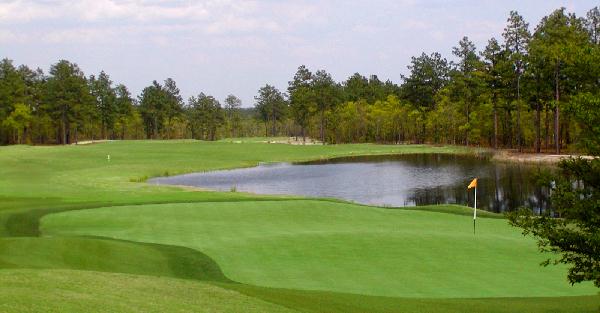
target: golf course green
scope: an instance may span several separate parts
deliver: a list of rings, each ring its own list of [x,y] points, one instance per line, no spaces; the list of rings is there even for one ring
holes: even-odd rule
[[[416,145],[321,145],[302,146],[263,143],[259,140],[230,140],[219,142],[185,141],[126,141],[77,146],[44,147],[16,146],[0,147],[0,312],[167,312],[598,312],[600,297],[592,284],[570,285],[566,279],[566,268],[561,266],[542,267],[537,265],[547,257],[538,252],[535,241],[522,235],[498,214],[482,212],[474,236],[470,209],[456,205],[395,209],[362,206],[333,199],[308,199],[300,197],[263,196],[234,192],[213,192],[184,187],[150,185],[144,181],[150,177],[220,169],[254,166],[260,162],[303,161],[349,155],[417,153],[475,153],[473,149]]]

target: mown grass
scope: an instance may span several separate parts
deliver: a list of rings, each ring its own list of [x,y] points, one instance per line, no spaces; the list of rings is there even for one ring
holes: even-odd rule
[[[97,236],[186,247],[204,252],[218,263],[227,277],[244,284],[280,288],[333,291],[337,292],[396,297],[452,298],[589,295],[596,291],[590,283],[571,287],[566,281],[566,270],[562,267],[540,267],[539,263],[545,258],[537,252],[535,242],[522,237],[519,231],[510,227],[505,220],[484,218],[478,219],[478,233],[473,235],[471,216],[433,213],[424,211],[383,209],[324,201],[302,200],[282,201],[199,203],[114,207],[74,211],[49,215],[42,219],[42,233],[54,236]]]
[[[96,312],[100,313],[113,312],[136,312],[143,313],[154,312],[158,313],[171,312],[227,312],[244,313],[248,312],[259,313],[271,312],[276,313],[292,313],[297,311],[228,289],[215,285],[192,280],[185,280],[161,277],[126,274],[68,270],[12,270],[2,269],[0,273],[0,311],[8,313],[50,312],[63,313]]]
[[[452,296],[453,292],[422,288],[420,298],[370,296],[345,293],[339,291],[387,294],[404,291],[413,292],[405,287],[392,291],[375,285],[379,283],[396,288],[389,278],[377,273],[377,267],[386,264],[382,259],[407,248],[403,256],[417,264],[419,245],[436,248],[432,241],[441,240],[450,249],[458,245],[452,239],[458,236],[454,230],[439,230],[434,237],[429,230],[403,233],[391,228],[392,221],[402,223],[395,217],[386,221],[373,217],[381,214],[413,216],[413,222],[422,222],[426,214],[441,223],[464,218],[470,226],[470,219],[455,214],[467,214],[471,211],[462,207],[433,207],[415,209],[450,213],[422,212],[399,209],[377,209],[330,200],[308,201],[299,198],[258,196],[235,192],[207,192],[186,188],[155,186],[143,183],[149,177],[218,169],[253,166],[260,162],[300,161],[367,154],[426,153],[473,153],[473,150],[455,147],[357,145],[299,146],[260,143],[261,139],[241,143],[185,141],[151,141],[113,142],[82,146],[50,147],[11,146],[0,149],[0,312],[147,312],[186,311],[229,312],[396,312],[512,312],[593,312],[600,306],[598,296],[531,298],[537,291],[528,291],[517,298],[451,299],[430,298]],[[112,223],[121,208],[125,224],[108,225],[92,216],[88,221],[101,224],[75,225],[62,218],[83,216],[98,209]],[[524,267],[509,274],[513,277],[535,277],[541,270],[534,261],[535,247],[531,246],[525,253]],[[428,252],[433,257],[423,264],[449,270],[465,264],[465,259],[446,259]],[[314,212],[320,208],[340,219],[340,223],[333,223],[331,232],[312,220],[329,221]],[[258,267],[261,257],[274,256],[267,264],[290,267],[281,270],[283,277],[275,277],[276,268],[269,270]],[[282,237],[297,237],[298,249],[279,249],[277,233]],[[362,227],[355,221],[342,225],[345,210],[371,212],[348,215],[367,219]],[[554,268],[543,281],[552,285],[564,278],[563,269]],[[105,231],[111,237],[146,241],[136,242],[78,236],[85,233],[97,235]],[[194,209],[197,205],[214,207],[213,203],[232,208],[221,213]],[[482,249],[495,249],[494,241],[506,235],[503,231],[495,236],[489,233]],[[225,281],[232,278],[286,288],[270,288]],[[340,259],[320,270],[331,270],[320,277],[318,259],[327,264],[326,256]],[[532,243],[513,232],[517,251]],[[441,282],[438,289],[451,289],[440,269],[441,275],[428,278]],[[310,238],[301,229],[309,225],[324,234]],[[569,293],[561,286],[545,295],[595,293],[595,291]],[[366,236],[360,238],[340,236],[334,232],[353,233],[355,229]],[[265,245],[254,239],[263,227],[267,233]],[[408,285],[414,278],[426,283],[418,274],[420,267],[403,282]],[[306,269],[309,276],[296,281],[292,267],[297,267],[295,275],[300,276]],[[499,295],[500,286],[479,292]],[[179,220],[176,228],[173,218],[190,213],[194,216]],[[40,218],[49,236],[40,237]],[[287,248],[295,246],[294,239],[284,239]],[[373,278],[360,271],[370,265]],[[382,225],[380,237],[364,227],[375,230]],[[332,290],[336,291],[292,290],[290,286],[295,288]],[[239,208],[249,208],[245,217],[239,215]],[[55,220],[54,213],[66,212],[57,216],[53,227],[45,222]],[[505,221],[485,219],[491,226]],[[161,214],[166,224],[156,226]],[[278,211],[290,213],[288,218],[278,215]],[[196,218],[216,218],[199,223]],[[361,254],[374,254],[370,261]],[[223,260],[227,255],[234,256],[234,260]],[[249,263],[246,269],[234,266]],[[382,271],[392,273],[389,268],[381,267]],[[511,258],[512,251],[502,250]],[[284,203],[284,210],[274,209]],[[229,230],[229,235],[215,227]],[[325,278],[339,280],[339,285]],[[413,248],[401,246],[409,242]],[[310,287],[312,279],[318,286]],[[282,223],[278,229],[272,223]],[[337,262],[341,269],[332,268]]]
[[[199,251],[183,247],[146,243],[131,242],[98,238],[82,237],[44,237],[40,238],[21,237],[0,238],[0,268],[63,269],[71,269],[159,276],[220,282],[231,282],[223,274],[217,264],[210,258]]]

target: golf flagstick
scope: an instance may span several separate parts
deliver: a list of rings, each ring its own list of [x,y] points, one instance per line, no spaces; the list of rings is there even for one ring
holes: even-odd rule
[[[473,222],[473,229],[475,235],[476,222],[477,204],[477,188],[475,185],[474,192],[474,205]]]
[[[473,222],[473,231],[475,235],[476,226],[477,198],[477,178],[474,178],[467,188],[468,190],[472,188],[474,188],[475,197],[474,198],[474,203]]]

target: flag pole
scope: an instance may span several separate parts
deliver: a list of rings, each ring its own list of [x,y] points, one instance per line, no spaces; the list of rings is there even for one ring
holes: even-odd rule
[[[475,187],[474,190],[474,205],[473,222],[473,229],[475,235],[476,224],[476,220],[477,206],[477,187]]]

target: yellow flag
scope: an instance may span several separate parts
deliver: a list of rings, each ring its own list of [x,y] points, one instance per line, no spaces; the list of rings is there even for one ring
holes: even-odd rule
[[[469,184],[467,188],[469,189],[474,188],[478,187],[477,186],[477,178],[474,178],[470,184]]]

